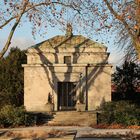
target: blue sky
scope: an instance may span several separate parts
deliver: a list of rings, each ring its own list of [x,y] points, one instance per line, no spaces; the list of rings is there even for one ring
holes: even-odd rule
[[[64,35],[65,33],[66,32],[58,27],[59,26],[54,27],[50,27],[50,25],[48,29],[49,30],[43,31],[47,33],[42,38],[41,36],[37,34],[36,37],[36,39],[34,39],[31,33],[31,25],[28,23],[24,23],[21,27],[17,28],[17,29],[13,37],[10,47],[15,47],[17,46],[21,48],[21,49],[25,49],[35,44],[50,38],[57,35]],[[106,37],[103,35],[94,35],[90,38],[93,40],[99,39],[98,40],[99,43],[104,43],[104,45],[108,47],[108,52],[110,52],[109,62],[113,64],[113,66],[119,65],[121,63],[122,59],[123,55],[122,57],[123,52],[122,51],[120,52],[115,46],[113,42],[114,37],[113,35],[108,35],[108,37],[112,36],[109,39],[109,42],[106,41]],[[4,29],[0,30],[0,50],[1,50],[4,44],[10,30],[10,26],[6,26]],[[81,34],[83,35],[87,37],[89,37],[85,34]],[[73,34],[77,34],[79,33],[75,33]]]

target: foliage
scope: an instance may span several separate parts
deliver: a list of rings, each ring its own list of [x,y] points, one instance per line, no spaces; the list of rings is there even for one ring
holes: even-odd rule
[[[112,77],[113,83],[114,84],[116,88],[116,92],[114,93],[114,97],[116,93],[116,99],[119,100],[138,100],[140,99],[140,95],[138,98],[138,93],[137,93],[139,89],[140,85],[140,65],[136,64],[137,63],[125,61],[123,65],[121,66],[123,67],[116,67],[116,71],[113,75]]]
[[[11,126],[17,126],[25,124],[25,120],[24,118],[25,114],[25,110],[23,106],[19,107],[11,106],[12,105],[7,105],[3,107],[2,108],[0,111],[0,126],[6,127]]]
[[[41,117],[37,114],[26,112],[25,108],[24,107],[24,106],[17,107],[13,105],[6,105],[2,107],[0,111],[0,127],[11,127],[26,126],[31,126],[36,125],[36,124],[41,122]],[[46,115],[47,119],[51,116],[47,115],[47,117]]]
[[[99,108],[102,112],[100,114],[98,119],[99,123],[104,124],[114,124],[131,125],[140,125],[140,109],[138,105],[137,107],[137,105],[130,102],[124,101],[121,101],[117,102],[106,102],[102,104]]]
[[[22,105],[23,103],[23,69],[21,65],[26,63],[26,57],[25,52],[20,50],[21,49],[15,48],[11,48],[11,49],[7,57],[6,57],[1,60],[0,61],[0,105],[3,106],[7,104],[10,104],[18,106]]]

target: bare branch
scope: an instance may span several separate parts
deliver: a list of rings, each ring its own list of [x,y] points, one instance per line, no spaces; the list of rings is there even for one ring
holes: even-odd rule
[[[12,20],[17,18],[17,16],[13,16],[15,17],[12,17],[6,21],[5,22],[4,24],[0,25],[0,29],[1,29],[5,26],[12,21]]]
[[[70,4],[66,4],[61,2],[53,2],[45,3],[47,2],[44,2],[40,3],[33,5],[27,9],[26,10],[24,13],[25,13],[32,9],[37,7],[41,6],[45,5],[43,6],[48,6],[52,4],[56,4],[60,5],[71,8],[75,10],[79,13],[80,13],[80,10],[76,8]]]
[[[123,17],[116,12],[115,11],[111,5],[109,4],[108,0],[103,0],[106,4],[109,10],[114,16],[116,19],[117,19],[124,25],[131,37],[133,40],[133,34],[130,29],[131,29]]]
[[[10,18],[1,25],[0,24],[0,29],[1,29],[5,26],[9,24],[13,19],[16,19],[16,21],[13,26],[10,32],[6,43],[4,47],[0,53],[0,58],[2,58],[4,54],[5,54],[9,47],[11,43],[11,40],[16,29],[20,21],[22,16],[26,13],[33,9],[35,9],[37,7],[44,6],[48,6],[52,4],[62,5],[63,6],[71,8],[75,10],[79,13],[81,12],[79,11],[78,7],[75,7],[70,4],[66,4],[58,1],[56,2],[41,2],[37,4],[33,4],[35,5],[29,3],[29,0],[26,0],[24,4],[23,8],[21,12],[18,16],[14,16]]]
[[[8,49],[11,43],[11,40],[16,29],[16,28],[18,25],[21,19],[21,18],[23,15],[26,9],[26,7],[28,3],[28,1],[26,2],[25,3],[23,7],[23,9],[20,14],[12,28],[10,32],[6,43],[4,47],[0,53],[0,60],[2,58]]]

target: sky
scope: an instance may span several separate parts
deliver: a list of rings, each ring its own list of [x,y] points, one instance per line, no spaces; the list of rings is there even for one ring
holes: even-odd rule
[[[41,36],[37,34],[35,40],[31,33],[31,25],[28,23],[24,23],[23,25],[17,28],[15,33],[12,39],[10,47],[18,47],[22,49],[26,49],[31,46],[38,43],[48,39],[57,35],[65,35],[65,31],[61,29],[61,27],[60,26],[52,27],[49,26],[47,30],[45,29],[46,34],[42,38]],[[108,35],[108,37],[112,36],[109,39],[109,43],[106,39],[105,35],[93,35],[89,37],[94,41],[96,41],[100,43],[102,43],[106,46],[108,47],[108,52],[110,52],[109,63],[111,63],[114,67],[114,69],[116,65],[120,65],[122,61],[123,55],[123,51],[119,51],[116,46],[115,46],[113,41],[115,36],[114,37],[112,33],[112,35]],[[10,26],[7,26],[1,30],[0,31],[0,50],[2,49],[4,45],[8,35],[11,28]],[[81,31],[81,35],[88,37],[86,34],[82,34],[82,32]],[[74,32],[74,34],[80,34],[75,32]],[[97,40],[98,38],[98,41]]]

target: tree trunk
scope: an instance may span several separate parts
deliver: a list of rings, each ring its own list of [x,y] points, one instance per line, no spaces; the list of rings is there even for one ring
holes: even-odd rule
[[[134,47],[136,51],[138,60],[140,60],[140,39],[135,39],[134,42]]]

